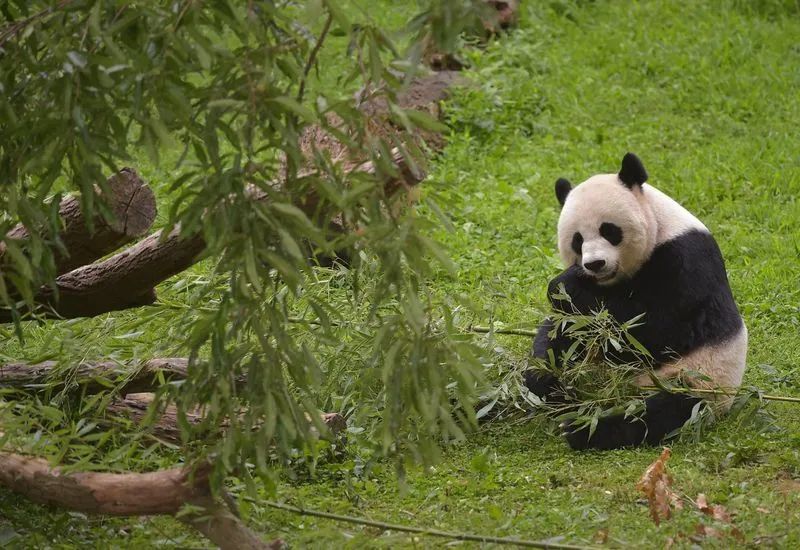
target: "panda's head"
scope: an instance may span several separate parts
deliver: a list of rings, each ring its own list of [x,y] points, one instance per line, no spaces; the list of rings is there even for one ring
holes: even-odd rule
[[[556,182],[555,193],[562,208],[558,224],[558,245],[560,254],[565,266],[576,264],[582,267],[587,276],[594,278],[600,285],[612,285],[635,274],[651,255],[655,247],[657,229],[653,212],[644,195],[643,186],[648,176],[640,160],[629,152],[623,159],[620,173],[596,175],[574,188],[568,180],[562,178]]]

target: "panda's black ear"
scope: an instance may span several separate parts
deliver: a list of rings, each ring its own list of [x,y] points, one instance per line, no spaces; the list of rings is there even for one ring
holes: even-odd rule
[[[641,185],[647,181],[648,175],[640,159],[635,154],[628,152],[624,157],[622,161],[621,169],[618,175],[619,178],[629,189],[636,185]]]
[[[557,198],[560,205],[563,206],[568,195],[572,188],[571,183],[567,179],[563,178],[559,178],[555,184],[555,193]]]

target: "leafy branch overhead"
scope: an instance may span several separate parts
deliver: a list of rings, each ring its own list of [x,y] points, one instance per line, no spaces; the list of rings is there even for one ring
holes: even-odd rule
[[[347,389],[359,397],[350,415],[366,428],[375,454],[432,461],[439,441],[460,438],[472,422],[472,401],[480,375],[480,351],[468,340],[457,336],[449,305],[427,287],[427,277],[442,265],[453,266],[407,205],[419,196],[412,188],[425,176],[424,152],[442,148],[438,103],[457,79],[450,73],[429,75],[419,62],[422,35],[446,52],[456,48],[461,30],[473,26],[488,9],[481,0],[432,0],[402,33],[388,32],[357,7],[328,0],[300,4],[163,2],[124,4],[102,0],[11,2],[0,8],[0,135],[0,183],[0,320],[13,324],[21,346],[34,323],[52,327],[46,319],[81,318],[158,303],[155,286],[190,268],[196,281],[182,297],[187,307],[172,310],[178,349],[189,357],[187,362],[137,362],[135,357],[95,358],[87,343],[77,354],[58,346],[42,361],[10,363],[1,376],[0,426],[7,462],[20,466],[16,453],[35,453],[68,463],[117,468],[119,458],[136,452],[142,440],[138,425],[167,444],[185,444],[183,459],[189,463],[214,455],[208,489],[216,492],[227,475],[268,481],[277,464],[302,450],[316,456],[319,436],[341,428],[342,416],[318,414],[332,399],[325,389],[339,383],[326,360],[354,341],[363,352],[362,376]],[[317,292],[320,273],[334,273],[342,282],[322,295]],[[316,316],[318,328],[290,324],[290,318]],[[108,322],[123,328],[135,314],[116,314]],[[344,307],[357,322],[346,325],[335,322]],[[317,263],[338,257],[333,270],[321,271]],[[113,438],[117,445],[75,443]],[[135,397],[140,385],[156,393]],[[319,71],[323,64],[336,64],[338,71]]]

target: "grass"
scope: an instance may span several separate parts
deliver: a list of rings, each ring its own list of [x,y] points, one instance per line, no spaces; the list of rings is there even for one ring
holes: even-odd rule
[[[597,2],[524,2],[519,29],[482,52],[472,53],[476,88],[459,92],[450,105],[451,140],[424,186],[424,193],[443,207],[455,229],[436,233],[460,266],[455,278],[442,273],[434,283],[443,292],[462,295],[484,313],[483,318],[534,327],[545,313],[545,284],[559,269],[554,237],[558,213],[552,184],[560,175],[578,182],[595,173],[615,171],[624,152],[635,151],[643,160],[655,185],[680,201],[712,229],[725,255],[732,288],[751,333],[747,383],[775,393],[796,395],[800,376],[800,289],[796,282],[800,247],[800,160],[796,140],[800,105],[794,98],[800,83],[800,10],[793,1],[687,3],[649,2]],[[709,521],[688,508],[656,528],[633,485],[658,452],[654,449],[575,453],[539,420],[518,424],[490,424],[464,442],[447,447],[439,464],[431,472],[413,468],[401,487],[390,464],[361,465],[355,449],[343,462],[322,465],[314,475],[281,481],[278,494],[281,500],[323,510],[442,529],[590,544],[598,531],[607,530],[610,546],[659,547],[672,538],[687,547],[698,523]],[[782,491],[782,479],[800,476],[800,414],[795,404],[773,404],[774,430],[743,417],[723,421],[701,441],[676,441],[670,465],[676,490],[691,497],[704,492],[712,503],[725,504],[748,543],[790,548],[800,545],[800,492]],[[111,520],[45,510],[0,490],[0,541],[15,547],[98,547],[199,546],[203,543],[170,519]],[[55,343],[92,340],[92,351],[124,358],[175,352],[170,332],[178,314],[165,310],[124,339],[115,327],[136,317],[135,312],[60,325],[32,333],[25,350],[7,342],[1,353],[19,360],[44,356]],[[242,508],[251,523],[267,536],[281,536],[297,547],[442,547],[446,541],[339,524],[247,504]],[[494,372],[523,362],[530,342],[524,337],[485,340],[500,356]],[[165,287],[167,298],[181,300],[183,282],[203,276],[202,265]],[[730,547],[733,538],[708,538],[705,546]]]

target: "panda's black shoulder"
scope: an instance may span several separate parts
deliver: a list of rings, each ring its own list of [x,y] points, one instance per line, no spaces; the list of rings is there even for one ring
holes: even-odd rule
[[[712,234],[705,229],[693,229],[656,246],[651,256],[636,276],[637,285],[655,291],[660,289],[662,293],[669,291],[676,292],[680,296],[699,297],[725,289],[729,289],[725,266],[721,251]]]
[[[645,310],[650,319],[650,337],[655,345],[653,349],[660,349],[662,345],[682,354],[706,345],[719,343],[734,335],[741,329],[742,321],[729,284],[721,251],[713,236],[706,229],[691,230],[657,246],[652,255],[633,280],[633,295],[643,302]]]

